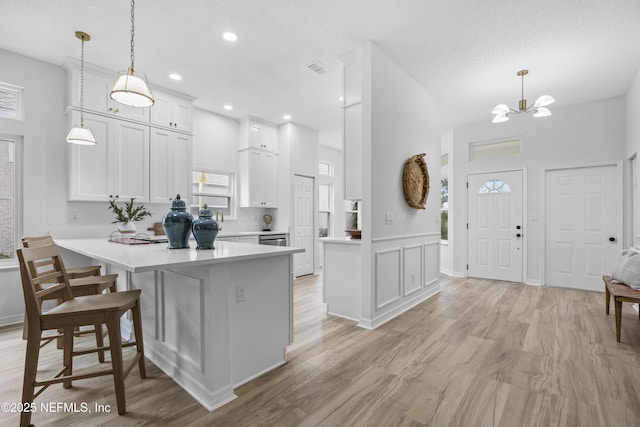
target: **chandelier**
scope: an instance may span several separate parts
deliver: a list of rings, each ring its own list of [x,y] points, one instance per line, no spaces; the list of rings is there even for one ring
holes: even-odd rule
[[[533,106],[527,106],[527,102],[524,98],[524,76],[528,74],[528,70],[521,70],[516,73],[522,78],[522,96],[519,101],[518,110],[509,107],[505,104],[499,104],[491,111],[495,116],[492,121],[494,123],[504,122],[509,120],[509,114],[521,114],[530,112],[531,110],[535,110],[533,117],[546,117],[552,115],[551,111],[545,107],[555,102],[555,99],[549,95],[541,95],[536,101]]]

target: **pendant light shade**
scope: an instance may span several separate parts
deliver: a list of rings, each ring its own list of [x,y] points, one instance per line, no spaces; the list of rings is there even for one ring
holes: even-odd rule
[[[86,33],[79,31],[75,32],[76,37],[81,40],[81,61],[80,84],[81,82],[80,91],[80,124],[73,126],[66,139],[69,143],[81,145],[96,145],[96,141],[89,127],[84,125],[83,117],[84,87],[84,42],[90,40],[90,36]]]
[[[130,43],[131,49],[130,54],[131,64],[127,71],[119,73],[114,86],[109,96],[117,102],[126,105],[134,107],[149,107],[156,103],[145,75],[141,73],[135,73],[134,61],[135,19],[135,0],[131,0],[131,39]]]
[[[122,104],[137,107],[149,107],[153,105],[155,101],[145,75],[140,73],[135,73],[130,69],[120,73],[112,90],[109,96],[114,100]]]
[[[89,127],[87,127],[82,124],[73,127],[66,138],[67,142],[80,145],[96,145],[96,141]]]

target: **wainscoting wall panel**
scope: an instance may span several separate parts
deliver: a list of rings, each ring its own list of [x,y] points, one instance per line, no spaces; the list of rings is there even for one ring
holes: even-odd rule
[[[403,296],[406,297],[420,290],[423,286],[423,271],[422,254],[423,250],[421,245],[414,245],[412,246],[406,246],[403,248],[404,258],[404,269],[403,267],[404,283]]]
[[[386,249],[388,250],[378,251],[375,254],[375,303],[376,311],[399,300],[401,295],[401,285],[402,281],[401,276],[401,248]]]

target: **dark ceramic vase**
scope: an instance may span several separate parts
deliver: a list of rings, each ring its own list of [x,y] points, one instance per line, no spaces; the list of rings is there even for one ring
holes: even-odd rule
[[[178,249],[189,248],[189,238],[191,231],[191,227],[193,220],[192,215],[186,211],[186,203],[181,199],[179,193],[173,203],[172,201],[171,211],[164,215],[162,222],[162,225],[168,240],[168,249]]]
[[[192,226],[192,232],[197,242],[197,249],[214,249],[214,242],[219,230],[218,222],[212,218],[213,214],[206,203],[201,211],[200,209],[198,219],[194,220]]]

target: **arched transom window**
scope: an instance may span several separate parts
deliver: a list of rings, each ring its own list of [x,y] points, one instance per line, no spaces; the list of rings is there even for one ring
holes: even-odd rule
[[[510,193],[511,189],[509,185],[505,182],[500,180],[490,180],[483,183],[478,190],[478,194],[497,193]]]

